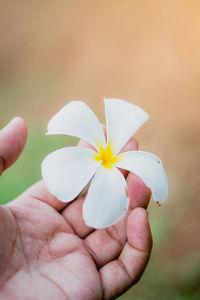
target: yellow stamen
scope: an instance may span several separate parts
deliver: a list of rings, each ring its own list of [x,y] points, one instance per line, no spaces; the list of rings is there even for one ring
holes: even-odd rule
[[[101,163],[104,167],[108,168],[112,168],[115,163],[119,160],[118,156],[114,156],[113,153],[112,148],[110,144],[110,142],[105,149],[101,146],[99,146],[99,150],[98,154],[94,154],[96,155],[94,156],[97,161],[101,161]]]

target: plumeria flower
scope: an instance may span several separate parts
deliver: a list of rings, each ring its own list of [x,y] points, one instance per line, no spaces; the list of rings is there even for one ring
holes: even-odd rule
[[[105,137],[102,126],[96,116],[86,104],[80,101],[73,101],[64,106],[48,123],[48,135],[64,134],[80,138],[88,142],[93,146],[95,150],[78,146],[68,147],[62,148],[53,152],[46,157],[42,163],[42,175],[45,183],[50,192],[63,202],[68,202],[76,198],[85,187],[90,183],[86,197],[83,206],[83,217],[87,225],[96,228],[104,228],[113,224],[123,218],[129,206],[129,199],[127,195],[127,189],[126,180],[118,168],[125,169],[134,173],[141,178],[146,185],[151,189],[154,200],[158,203],[163,203],[166,198],[168,191],[168,185],[166,176],[160,159],[156,156],[150,153],[143,151],[131,151],[120,153],[121,150],[136,131],[148,120],[149,116],[144,110],[137,106],[119,99],[104,99],[106,120],[107,140]]]

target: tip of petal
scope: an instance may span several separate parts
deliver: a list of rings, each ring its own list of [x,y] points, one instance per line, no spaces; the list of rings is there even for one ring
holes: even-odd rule
[[[103,99],[104,103],[111,101],[114,101],[120,103],[124,103],[124,105],[132,105],[132,107],[135,107],[136,109],[136,107],[145,114],[145,121],[149,120],[150,116],[148,114],[144,109],[137,105],[119,98],[106,98],[104,97]]]

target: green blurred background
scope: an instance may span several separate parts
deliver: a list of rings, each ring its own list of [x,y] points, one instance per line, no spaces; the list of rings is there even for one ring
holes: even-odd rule
[[[136,135],[141,149],[155,153],[163,160],[169,180],[169,195],[167,201],[161,208],[150,202],[149,212],[154,242],[154,247],[149,265],[141,281],[119,299],[153,300],[158,299],[193,300],[200,299],[200,245],[199,230],[200,202],[199,198],[200,182],[199,170],[200,166],[200,124],[199,120],[200,100],[200,6],[199,0],[181,1],[176,0],[162,1],[111,0],[105,1],[88,0],[38,1],[6,1],[0,0],[0,128],[16,115],[20,115],[27,121],[29,132],[26,148],[17,163],[0,178],[0,202],[4,203],[11,200],[40,178],[40,163],[47,154],[58,147],[76,142],[67,137],[45,137],[46,124],[51,116],[70,100],[79,99],[87,102],[103,123],[104,121],[102,96],[122,98],[143,107],[150,115],[150,120]]]

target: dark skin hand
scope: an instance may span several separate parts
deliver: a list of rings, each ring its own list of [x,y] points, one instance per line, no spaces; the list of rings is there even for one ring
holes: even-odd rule
[[[152,246],[152,242],[146,209],[151,195],[150,191],[138,177],[131,173],[122,172],[127,179],[128,192],[130,199],[130,207],[124,219],[113,226],[99,231],[85,225],[82,216],[82,207],[84,196],[79,197],[74,201],[66,204],[61,202],[49,193],[42,181],[38,182],[13,201],[6,205],[0,207],[0,300],[10,299],[43,300],[54,299],[59,300],[70,299],[80,300],[113,299],[122,294],[131,286],[139,280],[148,262]],[[27,130],[25,122],[20,118],[16,118],[6,127],[0,131],[0,175],[15,162],[23,149],[26,140]],[[137,144],[135,140],[131,139],[123,150],[137,150]],[[85,143],[81,142],[83,146],[89,146]]]

